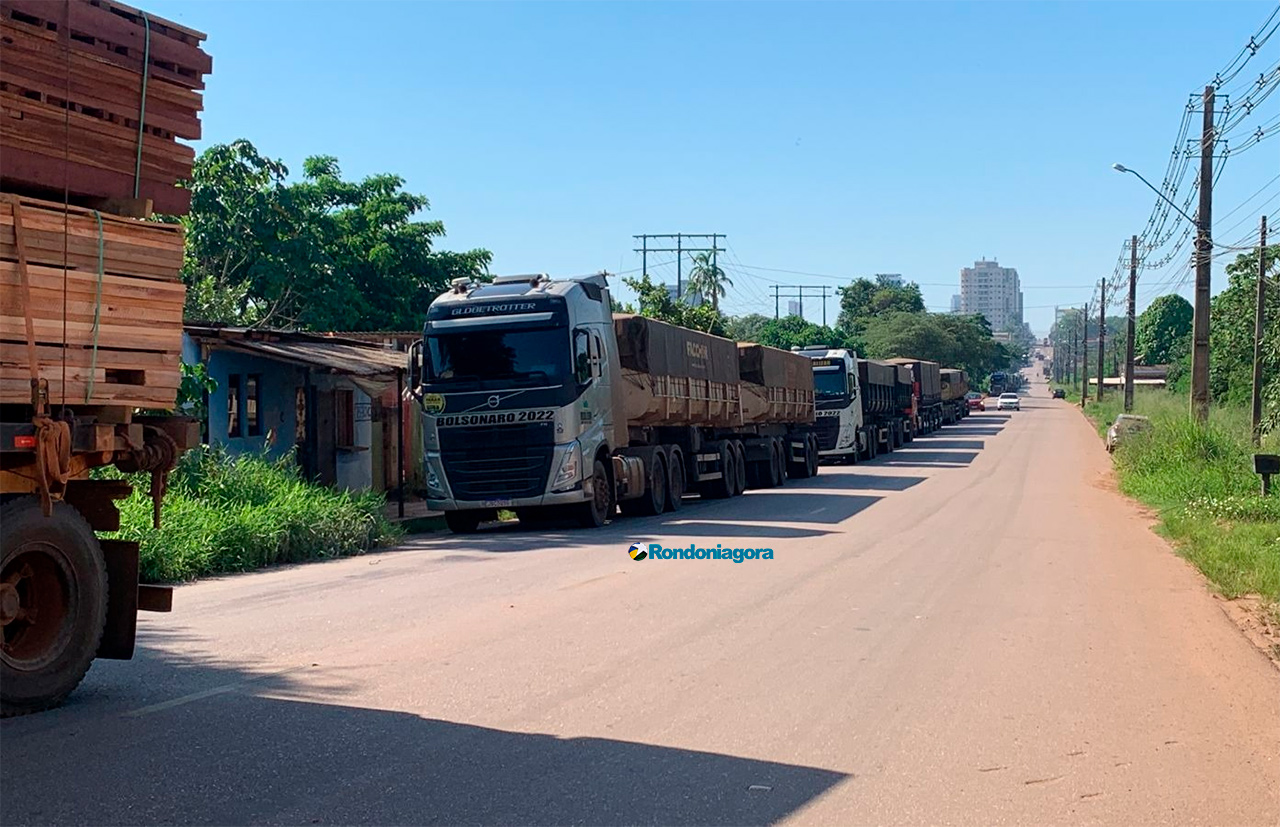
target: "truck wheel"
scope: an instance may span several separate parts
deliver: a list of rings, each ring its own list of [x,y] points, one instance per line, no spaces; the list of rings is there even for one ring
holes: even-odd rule
[[[472,511],[451,511],[445,512],[446,523],[451,532],[455,534],[468,534],[476,532],[483,516],[481,511],[470,510]]]
[[[719,467],[721,475],[719,479],[709,480],[700,487],[703,496],[712,499],[725,499],[732,496],[735,485],[734,480],[736,476],[735,456],[727,441],[719,443]]]
[[[807,455],[808,477],[812,477],[818,474],[820,458],[819,453],[819,447],[817,441],[816,436],[810,435]]]
[[[785,482],[785,448],[782,439],[774,439],[771,443],[771,447],[769,467],[769,487],[779,487]]]
[[[585,528],[594,528],[603,526],[612,514],[613,506],[613,498],[610,489],[610,482],[603,462],[597,459],[593,465],[592,479],[593,487],[593,495],[591,499],[576,506],[578,511],[577,518],[580,525]]]
[[[653,458],[653,465],[645,494],[636,500],[644,516],[651,516],[660,514],[665,510],[667,502],[667,494],[668,472],[664,457],[660,452],[655,452]]]
[[[879,448],[878,429],[873,429],[867,432],[867,455],[869,460],[873,460],[878,456]]]
[[[796,478],[807,478],[813,475],[816,464],[816,455],[814,443],[806,436],[803,442],[803,452],[799,459],[789,463],[789,476]]]
[[[96,654],[105,625],[107,604],[107,574],[101,548],[90,526],[70,504],[55,502],[51,517],[44,517],[37,497],[24,497],[7,503],[0,512],[0,522],[4,527],[4,548],[0,555],[0,713],[5,717],[39,711],[57,705],[80,683]]]
[[[745,448],[742,442],[738,440],[734,440],[731,444],[735,457],[734,493],[733,496],[739,496],[745,492],[747,484],[747,466],[745,454]]]
[[[669,453],[668,481],[667,490],[667,511],[675,511],[681,508],[685,491],[685,474],[682,454],[678,447],[672,447]]]

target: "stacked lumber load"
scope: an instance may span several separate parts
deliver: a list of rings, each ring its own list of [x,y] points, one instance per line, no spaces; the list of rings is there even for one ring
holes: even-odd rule
[[[195,151],[180,141],[200,138],[203,78],[211,69],[210,57],[200,48],[206,35],[112,0],[0,0],[0,404],[31,404],[33,375],[47,391],[47,403],[73,408],[162,409],[174,406],[181,379],[182,316],[185,289],[180,279],[184,242],[182,226],[151,220],[153,212],[180,216],[190,209],[190,192],[178,185],[190,178]]]
[[[177,139],[199,139],[204,77],[211,69],[211,59],[200,47],[204,34],[110,0],[3,0],[0,4],[0,132],[0,189],[61,199],[66,192],[73,203],[109,209],[123,200],[149,202],[156,212],[182,215],[189,210],[190,192],[175,185],[190,178],[195,152]],[[145,209],[131,207],[131,214],[145,214]]]
[[[184,237],[181,225],[142,221],[0,193],[0,403],[29,403],[31,396],[31,358],[34,352],[39,378],[47,381],[50,402],[72,406],[109,406],[158,409],[172,408],[181,379],[182,315],[186,287],[177,278],[182,261]]]

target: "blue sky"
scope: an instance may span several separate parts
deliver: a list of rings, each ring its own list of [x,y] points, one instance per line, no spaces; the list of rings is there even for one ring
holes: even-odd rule
[[[208,33],[214,69],[206,88],[203,145],[243,137],[297,171],[307,154],[335,154],[348,176],[394,171],[431,200],[431,216],[445,221],[448,248],[489,247],[495,254],[495,271],[570,274],[638,269],[633,233],[718,232],[728,235],[729,312],[772,312],[771,283],[839,285],[844,278],[894,271],[922,284],[927,306],[947,310],[961,268],[984,256],[1020,269],[1028,320],[1039,333],[1048,329],[1055,305],[1083,304],[1099,277],[1111,275],[1123,239],[1141,230],[1155,199],[1138,181],[1109,169],[1117,160],[1160,181],[1188,98],[1229,62],[1273,9],[1275,2],[1013,3],[446,3],[204,2],[149,0],[147,9]],[[1216,189],[1215,216],[1221,217],[1280,174],[1280,139],[1230,159]],[[1221,241],[1247,235],[1261,209],[1280,215],[1280,181],[1214,228]],[[1280,35],[1253,59],[1242,79],[1273,67],[1280,58]],[[1145,277],[1138,294],[1148,301],[1163,281],[1178,282],[1177,267]],[[1251,121],[1260,125],[1280,114],[1278,94]],[[674,265],[657,256],[650,272],[674,281]],[[820,321],[820,302],[806,300],[806,316]]]

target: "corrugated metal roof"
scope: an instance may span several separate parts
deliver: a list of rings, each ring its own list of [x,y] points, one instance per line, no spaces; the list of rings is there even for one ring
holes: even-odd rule
[[[405,353],[357,341],[328,336],[295,332],[237,328],[189,327],[185,331],[196,340],[212,348],[243,351],[278,360],[320,369],[327,372],[355,376],[391,380],[398,373],[406,370]]]

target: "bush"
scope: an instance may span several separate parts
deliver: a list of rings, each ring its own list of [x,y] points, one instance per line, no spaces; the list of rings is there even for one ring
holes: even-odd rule
[[[291,457],[273,460],[261,455],[228,456],[224,450],[206,447],[186,453],[171,474],[163,504],[161,528],[153,529],[147,477],[137,478],[133,495],[121,503],[121,530],[113,536],[140,542],[142,579],[147,582],[187,580],[214,573],[249,570],[274,564],[363,553],[397,536],[396,528],[384,518],[384,498],[378,493],[347,493],[303,481]]]

